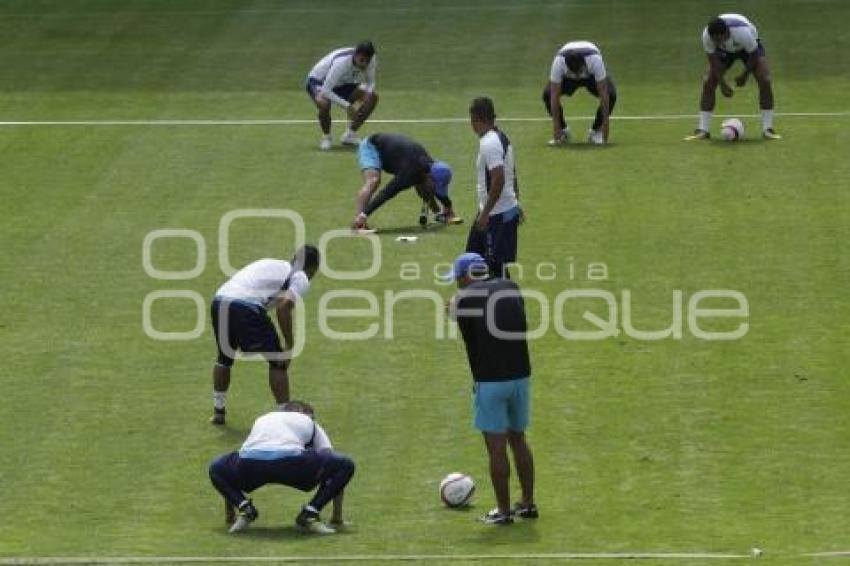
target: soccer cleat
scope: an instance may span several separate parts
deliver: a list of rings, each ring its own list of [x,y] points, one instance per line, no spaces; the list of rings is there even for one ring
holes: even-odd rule
[[[319,146],[320,150],[326,151],[331,149],[332,147],[332,138],[328,135],[322,138]]]
[[[694,130],[693,134],[689,135],[684,138],[684,141],[705,140],[710,138],[710,134],[708,131],[704,130],[698,128]]]
[[[565,144],[569,143],[571,138],[569,127],[565,127],[564,129],[560,130],[559,135],[548,142],[548,145],[553,146]]]
[[[250,524],[252,522],[258,518],[259,514],[250,499],[248,499],[239,504],[237,518],[229,530],[230,533],[235,533],[245,530]]]
[[[340,138],[340,143],[344,145],[358,145],[361,141],[357,134],[350,130],[346,130]]]
[[[225,408],[215,408],[214,406],[214,411],[213,415],[209,419],[210,423],[217,425],[224,425],[226,420],[226,412]]]
[[[511,512],[512,515],[523,519],[537,519],[539,516],[538,510],[536,504],[533,503],[529,504],[520,503],[516,503],[514,507]]]
[[[497,525],[509,525],[514,523],[513,519],[510,513],[503,513],[498,509],[494,509],[481,517],[480,521],[486,524]]]
[[[337,533],[335,529],[324,524],[320,519],[319,512],[304,505],[295,520],[296,525],[302,533],[327,534],[332,534]]]
[[[763,137],[768,140],[781,140],[782,136],[776,132],[773,128],[768,128],[763,131]]]
[[[456,215],[453,211],[449,210],[436,214],[434,218],[435,222],[450,225],[455,225],[463,223],[463,218]]]
[[[604,135],[601,131],[593,130],[592,129],[588,131],[588,135],[587,139],[588,143],[595,145],[605,145]]]

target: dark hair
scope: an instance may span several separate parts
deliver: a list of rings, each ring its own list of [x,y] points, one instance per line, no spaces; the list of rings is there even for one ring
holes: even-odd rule
[[[728,32],[728,27],[726,23],[722,18],[718,17],[713,17],[709,22],[707,28],[708,33],[710,37],[715,37],[724,35]]]
[[[279,410],[285,412],[298,412],[312,417],[314,414],[314,409],[310,404],[304,401],[292,400],[279,405]]]
[[[570,71],[574,73],[578,73],[582,71],[586,66],[585,58],[582,54],[574,52],[569,52],[564,55],[565,62],[567,67]]]
[[[471,116],[477,119],[489,122],[495,121],[496,116],[493,101],[488,97],[476,97],[471,104],[469,110]]]
[[[368,41],[362,41],[355,46],[355,54],[365,54],[370,60],[374,56],[376,51],[374,46],[372,42],[367,40]]]
[[[296,251],[293,264],[294,269],[314,272],[317,270],[320,260],[320,254],[318,250],[314,245],[307,244]]]

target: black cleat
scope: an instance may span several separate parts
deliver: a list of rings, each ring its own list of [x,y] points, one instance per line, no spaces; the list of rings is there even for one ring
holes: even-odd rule
[[[523,519],[537,519],[539,516],[537,505],[532,503],[530,504],[517,503],[514,507],[511,512],[512,515]]]
[[[257,510],[250,499],[247,499],[240,504],[238,508],[238,516],[228,532],[233,533],[244,530],[254,521],[258,518],[259,514]]]
[[[214,412],[212,416],[209,420],[211,424],[218,425],[224,425],[226,420],[226,412],[225,408],[214,408]]]
[[[494,509],[481,517],[480,521],[486,524],[497,525],[511,525],[514,521],[510,513],[503,513],[498,509]]]

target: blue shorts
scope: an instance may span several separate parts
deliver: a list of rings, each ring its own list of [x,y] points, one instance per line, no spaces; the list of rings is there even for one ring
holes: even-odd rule
[[[215,297],[211,305],[211,316],[218,354],[217,363],[225,367],[232,367],[234,363],[234,354],[236,350],[264,355],[271,366],[286,368],[287,364],[279,359],[283,352],[278,335],[268,315],[262,306],[239,300],[230,300],[220,297]]]
[[[334,87],[333,92],[348,102],[353,102],[355,93],[359,87],[359,84],[352,83],[348,83]],[[321,89],[323,82],[317,79],[308,76],[305,86],[306,90],[312,101]]]
[[[500,214],[490,215],[487,230],[483,231],[478,230],[476,225],[473,221],[466,244],[466,251],[478,253],[485,258],[493,274],[500,277],[504,276],[504,265],[516,261],[518,242],[519,207],[515,207]]]
[[[370,142],[368,137],[360,142],[357,152],[357,158],[361,171],[367,169],[375,169],[379,171],[382,169],[382,163],[377,148]]]
[[[529,420],[530,390],[530,377],[511,380],[488,382],[484,381],[474,382],[474,424],[479,431],[492,433],[524,432],[528,425]]]

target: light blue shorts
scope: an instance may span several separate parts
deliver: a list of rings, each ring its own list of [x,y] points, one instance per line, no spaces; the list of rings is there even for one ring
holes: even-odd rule
[[[382,169],[382,163],[378,152],[375,146],[370,142],[368,137],[361,141],[358,147],[357,156],[361,171],[365,169],[375,169],[379,171]]]
[[[508,431],[519,432],[524,432],[528,425],[529,420],[530,390],[530,377],[505,381],[483,382],[474,382],[474,423],[476,428],[482,432],[503,433]]]

